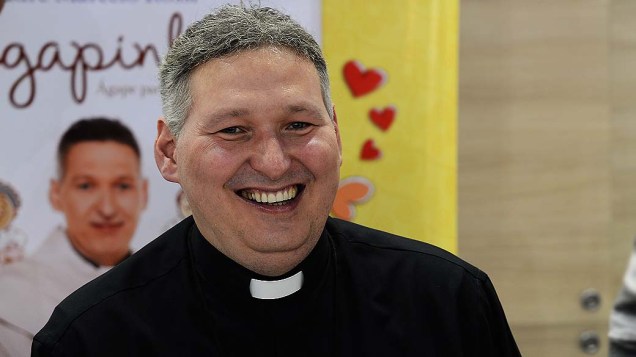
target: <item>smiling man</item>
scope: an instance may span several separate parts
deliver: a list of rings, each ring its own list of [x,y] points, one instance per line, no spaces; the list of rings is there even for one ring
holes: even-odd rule
[[[298,57],[294,52],[283,47],[267,46],[211,61],[194,70],[190,83],[192,102],[189,119],[185,122],[177,140],[164,121],[160,121],[157,145],[160,169],[166,179],[180,183],[187,195],[202,234],[222,253],[247,268],[260,274],[276,276],[286,273],[306,257],[320,236],[337,190],[341,160],[339,134],[322,100],[320,81],[312,62]]]
[[[60,178],[51,181],[50,192],[50,201],[54,209],[64,214],[67,225],[65,231],[74,249],[87,261],[97,266],[113,266],[123,260],[129,253],[129,245],[137,225],[138,220],[147,200],[147,181],[141,177],[139,149],[130,132],[118,122],[113,122],[106,119],[94,119],[77,122],[62,139],[59,151],[61,169]],[[88,131],[92,131],[93,138],[89,137]],[[110,132],[114,138],[108,137]]]
[[[160,73],[164,118],[159,119],[154,158],[164,178],[181,185],[193,214],[114,269],[80,289],[58,306],[47,326],[34,337],[33,356],[516,356],[520,355],[488,275],[451,254],[433,246],[327,217],[338,187],[341,158],[340,135],[330,96],[326,64],[316,41],[291,18],[269,8],[224,6],[191,26],[173,44],[162,63]]]
[[[65,216],[66,226],[55,229],[34,254],[23,261],[5,268],[0,274],[0,356],[25,356],[29,354],[31,342],[34,334],[43,327],[54,308],[62,299],[85,283],[98,276],[130,255],[130,243],[147,199],[147,184],[140,171],[140,155],[138,145],[129,129],[117,121],[104,118],[79,120],[63,134],[58,147],[58,177],[51,180],[49,196],[53,208]]]

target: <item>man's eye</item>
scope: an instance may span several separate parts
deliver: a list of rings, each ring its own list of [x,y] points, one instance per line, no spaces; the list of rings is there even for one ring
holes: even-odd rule
[[[132,186],[131,184],[127,183],[121,183],[116,185],[119,190],[125,191],[123,190],[129,190]]]
[[[292,130],[302,130],[308,128],[311,124],[304,122],[294,122],[289,125],[288,128]]]
[[[219,131],[220,133],[229,134],[239,134],[245,131],[242,128],[238,127],[229,127]]]
[[[79,189],[82,190],[87,190],[91,188],[92,186],[92,184],[88,183],[79,183],[75,186]]]

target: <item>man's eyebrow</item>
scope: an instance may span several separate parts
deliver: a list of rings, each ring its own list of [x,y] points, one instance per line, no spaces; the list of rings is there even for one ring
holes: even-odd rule
[[[67,178],[73,182],[74,181],[81,181],[90,180],[95,181],[100,179],[101,178],[94,176],[96,175],[88,174],[77,174],[69,177]],[[135,180],[139,177],[138,176],[134,174],[123,174],[112,178],[113,181],[130,180]]]
[[[70,176],[66,176],[71,180],[81,180],[92,179],[94,178],[92,175],[84,173],[78,173],[80,174],[75,174]]]
[[[248,115],[250,110],[244,109],[222,109],[211,113],[208,116],[209,120],[214,122],[221,121],[225,119],[235,118]]]
[[[133,180],[133,181],[137,179],[138,177],[135,175],[129,174],[125,174],[127,175],[121,175],[115,178],[115,181],[120,181]]]
[[[313,105],[289,105],[288,108],[288,112],[292,114],[305,112],[309,114],[311,116],[318,117],[322,117],[324,114],[321,110]]]

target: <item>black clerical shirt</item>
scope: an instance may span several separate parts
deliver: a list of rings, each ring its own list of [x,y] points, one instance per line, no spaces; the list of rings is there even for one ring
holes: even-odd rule
[[[235,263],[211,246],[199,232],[192,218],[188,218],[107,273],[78,290],[59,305],[48,323],[34,338],[32,356],[379,356],[516,356],[520,355],[493,287],[486,274],[449,253],[427,244],[330,218],[315,248],[307,258],[281,279],[303,271],[304,281],[299,291],[279,299],[263,300],[252,297],[249,288],[250,279],[268,280]]]

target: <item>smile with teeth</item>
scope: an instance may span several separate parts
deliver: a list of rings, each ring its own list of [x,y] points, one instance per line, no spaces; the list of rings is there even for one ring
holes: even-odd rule
[[[257,190],[245,190],[241,191],[241,196],[249,200],[261,203],[272,205],[282,205],[293,199],[297,196],[298,190],[297,186],[294,185],[289,187],[282,190],[272,192],[268,192]]]

